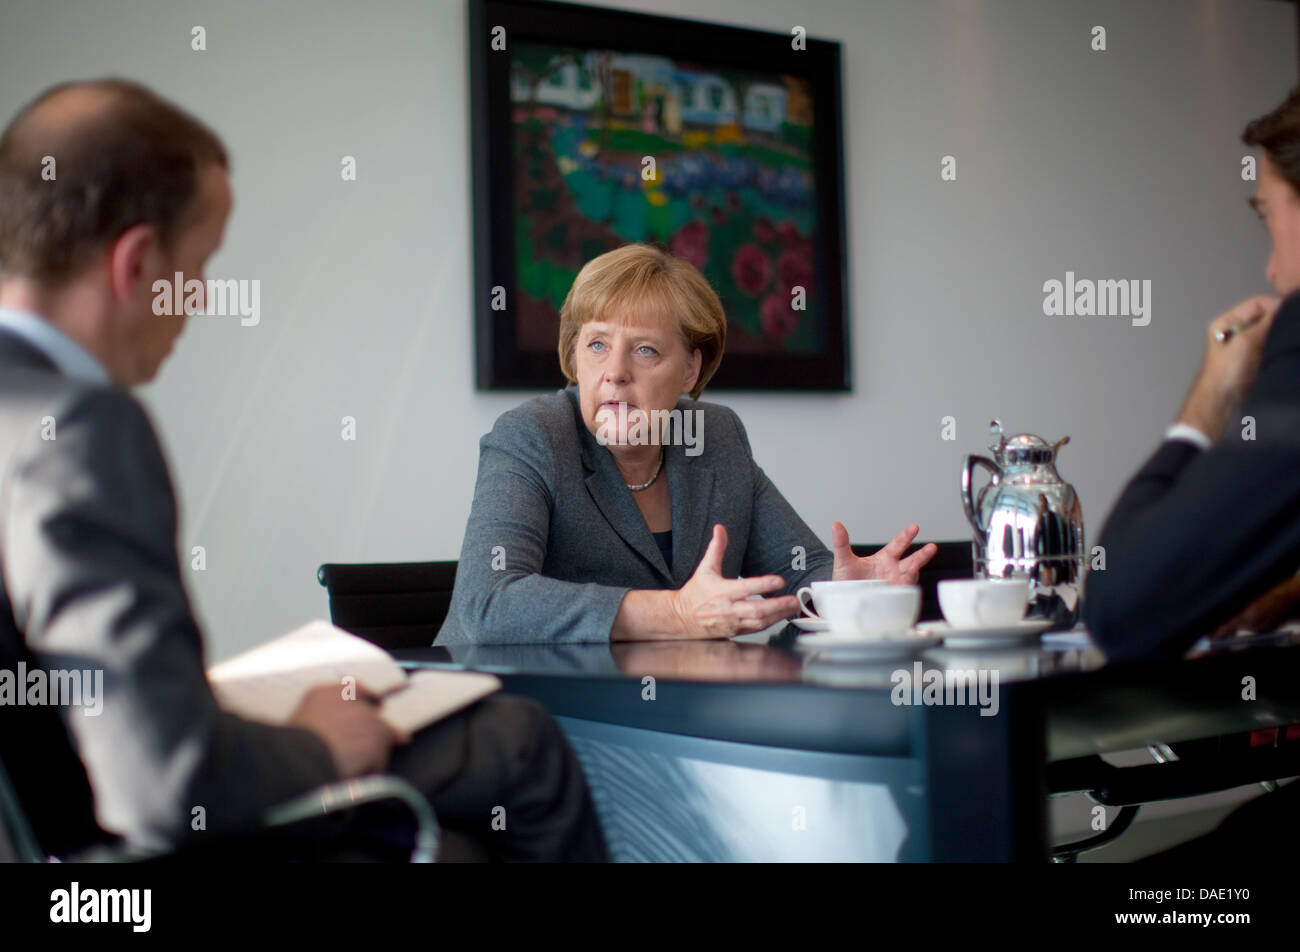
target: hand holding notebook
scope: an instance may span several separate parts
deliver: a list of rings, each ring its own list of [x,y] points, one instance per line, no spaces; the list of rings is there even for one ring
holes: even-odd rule
[[[337,684],[342,697],[364,701],[368,694],[378,699],[381,719],[407,736],[452,714],[500,688],[500,681],[492,675],[469,672],[423,670],[409,676],[382,648],[319,619],[210,668],[207,677],[221,706],[248,719],[277,724],[287,724],[307,690],[322,684]]]

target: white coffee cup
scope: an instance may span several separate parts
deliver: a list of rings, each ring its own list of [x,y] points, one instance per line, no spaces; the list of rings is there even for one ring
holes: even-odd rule
[[[957,628],[977,628],[1013,625],[1022,620],[1028,604],[1029,586],[1028,578],[1012,579],[966,579],[941,581],[938,585],[938,596],[944,617],[949,624]]]
[[[915,585],[881,585],[851,589],[833,589],[818,595],[818,605],[832,632],[869,638],[909,630],[914,626],[919,615],[921,596],[920,586]]]
[[[812,610],[805,599],[806,592],[817,604],[821,604],[822,597],[830,592],[860,591],[868,588],[888,585],[884,580],[827,580],[813,582],[808,586],[801,587],[796,594],[805,615],[820,620],[825,620],[823,616]]]

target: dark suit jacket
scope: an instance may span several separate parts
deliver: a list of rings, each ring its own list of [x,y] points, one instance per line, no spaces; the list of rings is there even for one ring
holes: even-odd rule
[[[703,413],[701,452],[691,457],[683,444],[667,446],[662,478],[668,478],[672,515],[672,566],[667,565],[609,450],[599,444],[581,419],[576,386],[554,394],[534,398],[500,416],[491,432],[482,438],[475,494],[464,538],[451,606],[436,644],[566,643],[607,641],[618,609],[628,590],[677,588],[687,581],[704,555],[715,523],[722,523],[729,533],[723,574],[728,577],[780,574],[786,578],[789,593],[808,581],[831,577],[833,557],[756,464],[740,419],[728,407],[681,397],[676,408]]]
[[[75,850],[93,831],[84,819],[87,775],[101,827],[148,848],[173,844],[190,832],[193,807],[204,807],[207,831],[232,830],[253,823],[267,807],[337,778],[324,742],[306,730],[247,722],[218,708],[206,679],[202,639],[185,591],[176,549],[176,508],[170,476],[150,422],[139,403],[123,389],[76,382],[61,375],[45,356],[15,336],[0,329],[0,662],[11,668],[23,657],[46,668],[103,671],[103,713],[91,717],[79,709],[60,708],[62,735],[50,717],[51,709],[0,707],[3,758],[47,851]],[[41,731],[23,737],[8,729],[17,714],[41,722]],[[43,419],[54,420],[53,439],[43,438]],[[86,770],[73,757],[70,739]]]
[[[1266,340],[1257,383],[1219,442],[1207,452],[1178,439],[1165,442],[1139,471],[1121,495],[1100,536],[1106,559],[1105,571],[1090,571],[1085,588],[1084,618],[1093,636],[1112,660],[1178,654],[1300,567],[1300,293],[1283,301]],[[1244,417],[1254,418],[1254,439],[1244,438]]]

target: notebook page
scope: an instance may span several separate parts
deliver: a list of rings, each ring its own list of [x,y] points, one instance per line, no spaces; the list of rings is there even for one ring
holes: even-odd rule
[[[386,694],[402,686],[406,680],[405,673],[386,652],[361,638],[318,620],[219,664],[209,670],[208,677],[218,701],[225,708],[245,717],[272,723],[286,723],[309,688],[322,684],[337,685],[341,694],[344,689],[344,677],[354,678],[357,687],[378,695]]]
[[[437,721],[500,689],[501,682],[492,675],[471,672],[420,670],[409,677],[407,686],[386,696],[381,703],[381,717],[392,726],[408,734]]]

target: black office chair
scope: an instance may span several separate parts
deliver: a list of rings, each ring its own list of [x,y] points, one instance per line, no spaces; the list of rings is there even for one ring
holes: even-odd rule
[[[441,832],[429,801],[410,783],[396,776],[377,775],[355,778],[324,785],[266,812],[260,824],[246,831],[197,836],[175,851],[152,851],[133,848],[101,833],[93,817],[91,802],[70,804],[68,816],[51,816],[49,811],[40,812],[44,834],[0,757],[0,862],[200,862],[219,860],[290,862],[349,860],[435,862]],[[343,816],[358,808],[368,808],[391,800],[405,807],[414,821],[414,831],[406,824],[395,823],[392,811],[365,816]],[[65,749],[44,751],[49,762],[76,756],[69,742]],[[41,783],[25,785],[29,797],[40,794]],[[69,829],[77,830],[77,837],[67,836]]]
[[[121,841],[105,832],[96,821],[93,790],[58,709],[52,705],[0,705],[0,861],[42,862],[49,858],[78,861],[143,861],[204,860],[211,858],[315,861],[347,858],[361,859],[433,861],[440,832],[430,804],[414,787],[399,778],[380,776],[363,777],[320,787],[292,802],[280,805],[243,833],[200,833],[178,850],[166,853],[144,853],[126,848]],[[24,645],[0,638],[0,669],[12,670],[23,664],[30,671],[43,667]]]
[[[955,579],[968,579],[973,577],[974,567],[971,540],[937,542],[938,552],[934,557],[921,571],[918,579],[922,592],[920,618],[924,620],[936,620],[943,618],[938,599],[938,585],[940,581]],[[870,545],[851,544],[852,551],[859,556],[871,555],[884,544]],[[920,549],[923,544],[915,544],[907,549],[906,557]]]
[[[1060,863],[1076,862],[1082,853],[1092,851],[1112,842],[1131,825],[1143,805],[1218,792],[1257,782],[1269,793],[1277,790],[1277,781],[1256,781],[1261,773],[1282,779],[1300,775],[1300,741],[1278,742],[1271,745],[1257,745],[1250,732],[1167,745],[1159,742],[1147,746],[1153,763],[1138,766],[1116,767],[1095,754],[1051,763],[1046,770],[1049,795],[1084,792],[1094,804],[1120,808],[1104,830],[1092,837],[1052,847],[1051,860]],[[1280,738],[1287,732],[1274,728]]]
[[[454,587],[457,567],[457,561],[353,564],[326,563],[317,570],[318,582],[327,589],[332,623],[370,641],[387,650],[431,646],[447,615]]]

